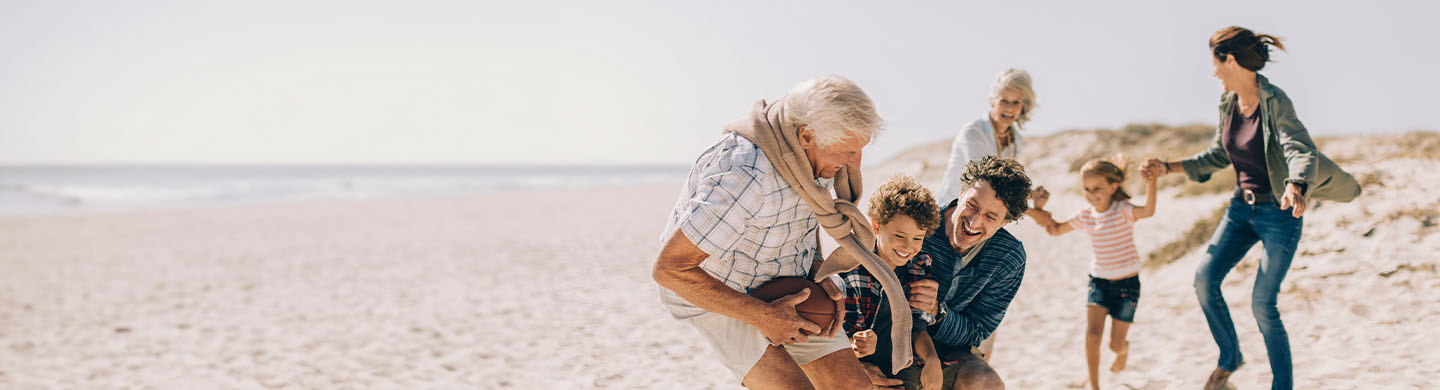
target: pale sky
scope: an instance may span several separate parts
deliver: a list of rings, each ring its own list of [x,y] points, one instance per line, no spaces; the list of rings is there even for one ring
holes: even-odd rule
[[[802,2],[386,1],[88,2],[20,0],[0,2],[0,163],[688,163],[758,98],[775,99],[800,80],[831,72],[854,80],[869,93],[890,126],[867,151],[867,163],[876,163],[906,148],[953,137],[963,124],[984,115],[989,82],[1004,67],[1024,68],[1033,75],[1040,105],[1025,133],[1036,135],[1077,128],[1116,128],[1133,122],[1215,123],[1219,83],[1212,77],[1205,40],[1217,29],[1235,24],[1284,38],[1289,52],[1277,52],[1263,73],[1289,93],[1303,122],[1315,134],[1396,132],[1440,128],[1435,109],[1440,82],[1439,6],[1426,1],[1362,4],[1358,2],[1119,2]]]

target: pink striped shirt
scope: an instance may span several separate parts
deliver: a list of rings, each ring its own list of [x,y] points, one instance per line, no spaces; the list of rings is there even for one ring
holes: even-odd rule
[[[1104,212],[1097,212],[1093,207],[1079,210],[1070,217],[1068,223],[1077,229],[1085,231],[1091,238],[1093,255],[1090,270],[1091,276],[1104,279],[1118,279],[1139,272],[1141,268],[1141,261],[1134,243],[1133,230],[1135,219],[1133,212],[1134,206],[1127,201],[1116,201]]]

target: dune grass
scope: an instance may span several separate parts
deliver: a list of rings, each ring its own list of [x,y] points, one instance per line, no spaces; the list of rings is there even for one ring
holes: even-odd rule
[[[1095,141],[1086,146],[1085,152],[1070,167],[1070,172],[1077,172],[1089,160],[1099,158],[1107,158],[1119,153],[1126,155],[1134,165],[1148,158],[1175,159],[1189,156],[1204,150],[1213,140],[1215,132],[1214,126],[1198,125],[1170,126],[1159,124],[1150,123],[1146,124],[1130,124],[1119,130],[1097,130]]]
[[[1216,227],[1228,208],[1228,201],[1212,212],[1208,217],[1198,220],[1185,232],[1178,238],[1149,253],[1147,259],[1144,263],[1145,268],[1156,268],[1173,262],[1207,243],[1211,237]]]
[[[1359,162],[1392,160],[1393,159],[1410,159],[1433,160],[1440,159],[1440,133],[1433,131],[1422,131],[1418,130],[1396,135],[1340,136],[1324,136],[1315,138],[1316,146],[1334,161],[1343,166]],[[1348,148],[1333,149],[1328,146],[1348,144]]]
[[[1414,219],[1420,222],[1423,228],[1433,228],[1440,224],[1440,201],[1429,205],[1418,205],[1412,206],[1391,212],[1382,219],[1385,222],[1391,222],[1405,218],[1409,218]]]
[[[1100,158],[1109,158],[1122,153],[1129,161],[1128,169],[1136,169],[1145,159],[1154,158],[1170,161],[1191,157],[1211,146],[1215,135],[1215,127],[1208,125],[1194,125],[1172,126],[1151,123],[1128,125],[1119,130],[1095,130],[1096,138],[1086,149],[1079,159],[1071,162],[1070,171],[1077,172],[1089,160]],[[1204,183],[1194,183],[1182,174],[1173,174],[1162,178],[1158,184],[1159,188],[1183,187],[1178,196],[1185,197],[1222,193],[1233,189],[1235,178],[1233,170],[1221,170],[1214,173],[1210,180]]]
[[[1414,131],[1401,135],[1398,143],[1404,147],[1392,157],[1403,158],[1430,159],[1440,159],[1440,133],[1425,131]]]
[[[1385,179],[1380,172],[1372,171],[1366,171],[1364,172],[1360,172],[1355,174],[1358,183],[1361,187],[1366,189],[1378,187],[1385,187]]]

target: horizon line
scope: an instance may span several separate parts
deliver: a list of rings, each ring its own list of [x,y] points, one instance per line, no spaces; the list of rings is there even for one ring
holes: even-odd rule
[[[691,162],[675,161],[637,161],[633,160],[609,161],[496,161],[382,160],[302,161],[298,160],[274,161],[219,160],[211,161],[181,160],[138,160],[62,160],[40,161],[0,161],[0,167],[67,167],[90,166],[297,166],[410,166],[420,167],[457,166],[510,166],[543,167],[607,166],[616,167],[651,167],[687,165]],[[1129,126],[1159,126],[1173,128],[1195,126],[1213,126],[1209,124],[1197,123],[1173,125],[1156,122],[1136,122],[1118,128],[1074,128],[1031,135],[1036,138],[1075,132],[1122,131]],[[1374,132],[1327,132],[1311,133],[1315,138],[1357,136],[1401,135],[1417,133],[1431,133],[1440,134],[1440,131],[1427,129],[1409,129]],[[930,141],[914,144],[877,160],[886,161],[905,154],[911,150],[931,145],[938,142],[948,142],[950,138],[937,138]]]

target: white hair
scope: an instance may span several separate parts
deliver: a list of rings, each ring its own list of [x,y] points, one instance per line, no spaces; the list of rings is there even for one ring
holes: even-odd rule
[[[1012,89],[1022,94],[1022,104],[1020,113],[1016,120],[1016,128],[1022,127],[1028,121],[1035,106],[1036,97],[1033,89],[1030,75],[1024,70],[1010,68],[997,74],[991,88],[990,99],[992,105],[1004,90]]]
[[[784,101],[787,120],[797,126],[804,125],[814,130],[818,147],[826,147],[858,135],[873,141],[875,135],[882,129],[884,125],[868,95],[853,82],[837,75],[824,75],[797,84],[784,96]]]

